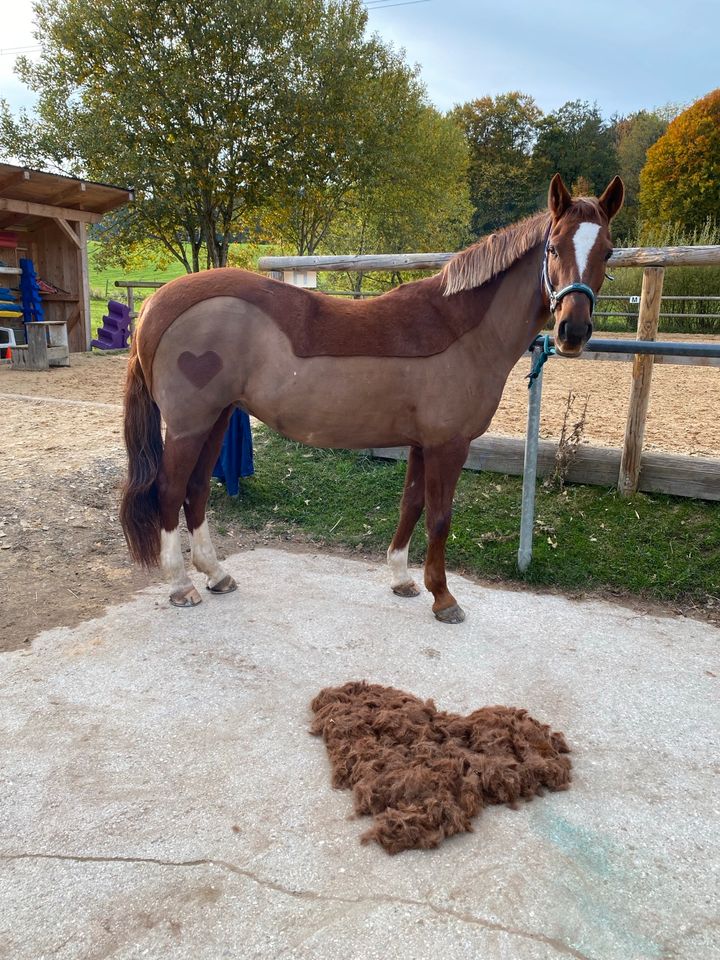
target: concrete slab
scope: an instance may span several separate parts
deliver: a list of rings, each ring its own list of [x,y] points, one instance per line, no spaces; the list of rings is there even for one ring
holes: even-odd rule
[[[427,599],[403,600],[388,592],[385,570],[374,564],[265,549],[233,557],[227,564],[242,586],[232,597],[213,597],[191,612],[168,607],[163,587],[150,589],[92,622],[43,634],[30,650],[4,655],[0,710],[0,956],[11,960],[130,958],[304,958],[541,960],[568,957],[598,960],[679,960],[717,957],[718,841],[717,775],[717,630],[692,620],[642,616],[620,606],[484,588],[451,578],[469,619],[455,628],[434,622]],[[566,734],[573,749],[574,783],[570,791],[538,799],[516,811],[495,807],[478,817],[475,833],[454,838],[434,852],[412,852],[393,857],[357,841],[364,824],[350,820],[350,794],[331,790],[323,742],[308,735],[309,701],[321,687],[358,678],[395,685],[463,713],[483,704],[519,704]]]

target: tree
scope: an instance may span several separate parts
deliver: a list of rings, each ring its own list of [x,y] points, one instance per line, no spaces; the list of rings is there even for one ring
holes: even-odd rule
[[[456,107],[450,115],[464,132],[468,145],[470,158],[469,177],[470,195],[474,210],[471,226],[476,237],[519,219],[537,209],[537,189],[531,156],[542,113],[531,96],[519,92],[511,92],[494,97],[484,97]]]
[[[365,114],[358,123],[369,139],[364,151],[347,120],[367,92],[370,115],[384,82],[410,88],[413,72],[377,39],[364,40],[367,15],[359,0],[214,0],[135,0],[130,17],[127,0],[45,0],[34,4],[42,59],[36,64],[20,58],[18,73],[39,95],[36,119],[3,111],[0,128],[4,150],[34,165],[49,164],[90,178],[134,185],[137,203],[120,213],[104,236],[125,249],[146,238],[153,238],[190,270],[200,269],[203,248],[210,266],[225,265],[230,240],[240,229],[255,222],[256,211],[267,206],[273,193],[301,185],[309,174],[331,171],[338,181],[354,183],[366,176],[383,141],[380,131],[383,120],[392,124],[396,115],[390,108],[372,123]]]
[[[338,218],[330,230],[324,244],[328,251],[359,254],[380,251],[389,253],[411,251],[418,252],[456,249],[468,240],[472,209],[469,198],[467,177],[468,159],[466,142],[456,123],[438,113],[433,107],[425,106],[403,134],[396,136],[392,151],[386,153],[372,180],[354,194],[345,215]],[[352,274],[351,281],[358,292],[363,282],[362,274]]]
[[[394,161],[419,124],[424,107],[424,91],[404,57],[382,43],[376,35],[366,39],[363,32],[366,16],[357,5],[330,4],[326,10],[317,6],[311,28],[307,29],[291,97],[295,131],[291,162],[283,165],[282,175],[275,180],[271,200],[265,212],[264,222],[301,255],[311,255],[324,242],[335,219],[346,215],[359,195],[372,189],[384,169]]]
[[[534,152],[534,166],[538,183],[544,185],[554,173],[559,172],[566,183],[571,184],[573,193],[577,193],[589,183],[593,194],[597,194],[617,172],[618,161],[611,126],[604,121],[596,105],[581,101],[570,101],[540,121],[539,132]],[[582,185],[578,182],[581,177],[586,181]]]
[[[618,118],[614,124],[614,133],[619,166],[618,171],[625,185],[625,199],[623,208],[614,222],[614,235],[624,237],[635,236],[637,232],[638,208],[638,201],[640,182],[640,173],[646,161],[648,149],[661,137],[667,128],[668,122],[658,111],[641,110],[626,117]]]
[[[720,210],[720,87],[693,104],[670,123],[664,135],[648,150],[647,161],[640,175],[640,212],[645,225],[653,229],[671,222],[687,230],[701,229],[707,221],[716,221]]]

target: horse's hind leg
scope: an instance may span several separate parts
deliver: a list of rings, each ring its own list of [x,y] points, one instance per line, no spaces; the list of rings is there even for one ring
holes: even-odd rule
[[[422,448],[410,447],[404,489],[401,503],[399,524],[387,553],[387,559],[391,575],[391,588],[398,596],[413,597],[420,594],[419,588],[409,575],[407,566],[409,546],[411,536],[424,507],[425,499],[424,459]]]
[[[229,406],[223,412],[214,425],[207,438],[188,482],[184,509],[192,546],[192,561],[196,568],[208,576],[207,587],[213,593],[222,594],[234,591],[237,585],[232,576],[225,571],[218,561],[214,546],[211,540],[205,512],[210,488],[210,478],[221,449],[224,436],[233,408]]]
[[[193,607],[201,602],[200,596],[190,580],[183,561],[179,527],[179,513],[186,496],[187,485],[206,440],[207,432],[184,437],[176,437],[168,430],[165,440],[162,462],[157,481],[161,527],[161,567],[171,582],[170,600],[173,605],[183,607]]]
[[[445,547],[451,523],[453,495],[469,448],[469,441],[458,438],[440,446],[424,448],[425,472],[426,522],[429,542],[425,565],[425,585],[434,595],[433,611],[437,619],[449,623],[459,623],[465,619],[464,613],[447,587],[445,567]]]

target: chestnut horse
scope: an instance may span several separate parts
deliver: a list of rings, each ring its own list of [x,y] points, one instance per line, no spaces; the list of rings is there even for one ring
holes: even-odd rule
[[[455,488],[471,442],[488,428],[512,368],[553,314],[556,348],[565,355],[578,355],[591,334],[593,308],[612,248],[608,224],[623,204],[623,182],[615,176],[600,198],[572,199],[558,174],[550,184],[548,210],[490,236],[453,257],[439,274],[403,285],[369,301],[343,301],[237,269],[221,269],[185,276],[165,285],[145,303],[132,345],[125,398],[125,436],[130,464],[121,504],[121,521],[133,558],[148,566],[159,562],[172,583],[170,601],[177,606],[194,606],[201,600],[184,567],[178,525],[180,508],[184,506],[194,567],[206,574],[208,590],[221,595],[237,588],[234,580],[218,562],[205,517],[210,478],[235,404],[287,437],[318,447],[359,448],[408,445],[410,449],[398,528],[387,552],[393,592],[409,597],[420,593],[407,568],[409,539],[422,512],[426,512],[428,546],[423,581],[434,597],[433,612],[441,622],[458,623],[465,617],[446,583],[445,552]],[[163,445],[161,416],[167,426]]]

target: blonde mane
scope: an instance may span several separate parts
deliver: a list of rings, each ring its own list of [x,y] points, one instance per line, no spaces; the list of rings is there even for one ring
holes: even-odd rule
[[[550,223],[550,213],[543,211],[488,236],[453,257],[444,267],[441,275],[445,296],[476,288],[487,282],[508,268],[534,247],[544,240]]]

